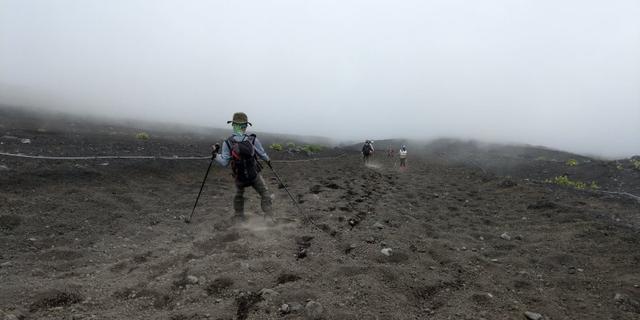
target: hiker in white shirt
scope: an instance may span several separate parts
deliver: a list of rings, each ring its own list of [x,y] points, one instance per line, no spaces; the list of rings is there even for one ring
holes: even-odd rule
[[[403,145],[399,152],[400,163],[400,167],[402,168],[406,168],[406,164],[407,152],[406,145]]]

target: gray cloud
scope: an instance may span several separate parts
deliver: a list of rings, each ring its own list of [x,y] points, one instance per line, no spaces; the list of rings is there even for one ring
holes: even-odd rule
[[[444,1],[299,1],[295,0],[230,2],[226,1],[52,1],[0,0],[0,102],[27,104],[74,112],[222,126],[235,110],[245,110],[259,130],[287,133],[321,135],[339,139],[385,138],[390,137],[425,138],[448,136],[495,141],[539,144],[576,152],[614,156],[640,155],[640,19],[640,2],[634,0],[600,1]]]

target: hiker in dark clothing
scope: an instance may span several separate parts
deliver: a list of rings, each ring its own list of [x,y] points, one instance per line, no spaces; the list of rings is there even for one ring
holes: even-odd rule
[[[363,160],[365,164],[367,164],[369,160],[369,157],[373,154],[374,150],[372,143],[372,141],[368,140],[366,140],[365,143],[362,148]]]
[[[247,135],[246,130],[250,123],[246,114],[241,112],[233,114],[233,120],[227,122],[232,124],[233,130],[233,134],[223,142],[221,154],[216,152],[220,149],[220,145],[216,144],[214,151],[214,155],[218,163],[222,166],[227,166],[231,163],[232,173],[235,179],[236,193],[233,203],[235,212],[234,218],[240,220],[245,220],[244,209],[244,192],[246,187],[252,187],[257,191],[261,198],[261,207],[265,215],[272,215],[272,203],[270,194],[264,180],[260,174],[261,167],[257,160],[259,158],[270,164],[270,159],[255,134]]]

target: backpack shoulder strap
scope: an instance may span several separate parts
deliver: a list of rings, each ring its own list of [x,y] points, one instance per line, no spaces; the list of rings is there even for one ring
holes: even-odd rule
[[[256,134],[250,134],[249,136],[248,134],[248,140],[252,143],[250,144],[255,145],[255,143],[257,136]]]
[[[225,140],[225,142],[229,150],[233,149],[232,148],[232,144],[235,142],[231,139],[233,139],[233,136],[231,136]]]

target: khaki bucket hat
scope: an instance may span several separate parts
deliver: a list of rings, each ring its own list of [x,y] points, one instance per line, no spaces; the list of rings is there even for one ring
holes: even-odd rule
[[[237,112],[233,114],[233,116],[232,120],[228,121],[227,122],[227,123],[231,123],[244,124],[252,125],[249,121],[248,123],[248,118],[246,114],[243,112]]]

